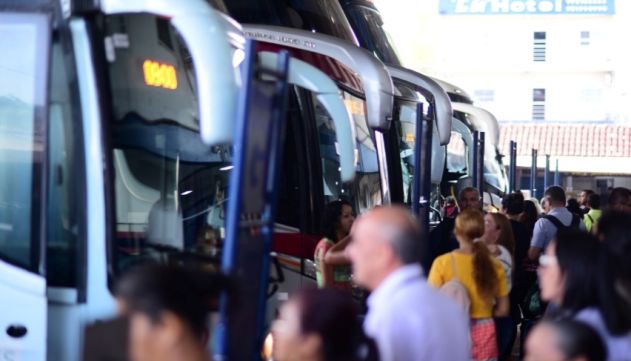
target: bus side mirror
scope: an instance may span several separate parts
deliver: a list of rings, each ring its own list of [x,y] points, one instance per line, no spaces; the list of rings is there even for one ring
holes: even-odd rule
[[[408,69],[394,66],[388,66],[388,70],[393,78],[403,81],[414,87],[429,100],[433,102],[433,106],[438,134],[441,146],[449,143],[452,125],[452,104],[447,94],[441,86],[434,80],[427,76]]]
[[[237,76],[239,69],[234,67],[232,51],[224,27],[220,25],[222,20],[215,14],[210,18],[207,13],[200,15],[175,17],[170,20],[183,37],[192,55],[196,78],[199,103],[199,116],[200,132],[203,142],[209,145],[229,144],[233,142],[234,124],[236,120],[238,91]]]
[[[202,1],[190,0],[179,0],[176,7],[172,2],[145,0],[137,1],[115,0],[100,0],[100,7],[104,14],[145,13],[169,18],[171,23],[182,36],[192,56],[196,79],[199,102],[199,121],[202,140],[209,145],[233,143],[233,124],[236,120],[237,112],[238,82],[238,71],[233,64],[233,55],[230,43],[227,22],[218,11],[214,10],[210,5]]]
[[[337,152],[339,153],[340,163],[341,180],[345,182],[353,180],[355,175],[355,155],[356,143],[353,122],[351,115],[345,105],[337,85],[324,73],[310,64],[294,58],[290,58],[288,82],[306,89],[316,94],[317,98],[322,104],[333,120],[335,128],[337,143]],[[260,62],[263,66],[270,67],[277,63],[278,54],[271,52],[263,51],[258,53]]]

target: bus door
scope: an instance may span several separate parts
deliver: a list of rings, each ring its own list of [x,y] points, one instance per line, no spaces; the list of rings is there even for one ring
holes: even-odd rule
[[[15,360],[40,361],[45,359],[47,312],[45,270],[45,229],[44,216],[46,208],[46,139],[49,55],[51,32],[51,16],[46,13],[21,13],[9,11],[0,13],[0,51],[3,55],[0,60],[0,142],[0,311],[0,360]]]
[[[316,161],[322,168],[322,186],[323,192],[336,199],[344,195],[339,193],[342,184],[353,181],[356,175],[355,130],[352,117],[336,84],[324,73],[308,63],[292,57],[290,61],[289,76],[289,83],[293,86],[292,90],[302,94],[303,99],[307,98],[303,106],[314,112],[314,130],[318,133],[319,147],[319,157],[309,157],[300,168],[310,169],[317,166]],[[292,196],[300,188],[311,189],[312,194],[309,198],[316,199],[319,192],[314,188],[310,188],[303,182],[302,188],[295,178],[301,177],[295,163],[300,161],[294,153],[301,153],[296,148],[297,138],[301,136],[289,130],[298,126],[293,118],[288,117],[288,129],[284,145],[286,149],[282,166],[283,176],[278,216],[275,225],[274,250],[279,251],[273,255],[276,266],[275,273],[282,274],[283,278],[276,287],[277,297],[269,297],[266,320],[273,319],[279,300],[286,298],[288,294],[305,286],[314,286],[315,275],[304,261],[304,250],[313,248],[303,246],[311,236],[300,231],[306,227],[295,221],[304,208],[303,200],[298,196]],[[275,61],[276,53],[265,51],[259,51],[259,60],[264,64],[270,64]],[[312,118],[303,117],[302,124],[306,127]],[[301,147],[307,147],[308,141]],[[304,277],[305,273],[313,277]]]
[[[351,121],[337,87],[325,74],[312,66],[297,59],[291,58],[289,62],[288,83],[293,86],[302,88],[314,95],[325,110],[333,119],[333,134],[337,145],[335,151],[340,159],[337,170],[344,181],[352,180],[355,174],[354,161],[354,152],[355,146]],[[248,271],[243,272],[247,279],[244,283],[251,289],[256,286],[252,277],[264,277],[258,280],[261,284],[259,290],[267,290],[268,263],[252,262],[252,254],[248,257],[244,257],[243,251],[237,251],[231,258],[247,264]],[[269,313],[262,319],[263,312],[262,305],[264,298],[258,298],[259,306],[256,318],[252,318],[254,303],[242,304],[243,307],[249,310],[249,319],[244,315],[239,314],[239,319],[246,323],[257,321],[256,333],[251,339],[256,342],[254,351],[258,352],[264,323],[271,318]],[[278,54],[261,50],[258,54],[260,65],[269,68],[277,63]],[[233,356],[235,352],[242,352],[243,344],[238,345],[238,341],[227,340],[227,353]],[[283,143],[294,144],[290,138],[294,135],[287,131]],[[259,248],[266,255],[260,255],[257,259],[263,259],[268,257],[269,248]],[[280,224],[274,224],[273,231],[278,232],[280,228],[289,228]],[[268,311],[276,308],[275,298],[271,298],[274,302],[268,305]],[[242,339],[243,326],[239,325],[239,340]],[[286,189],[282,186],[279,192],[293,192],[293,189]],[[231,337],[236,334],[228,330],[224,335]],[[244,267],[241,262],[232,266],[238,268]],[[284,167],[296,168],[296,164],[282,166]],[[232,341],[239,350],[231,349]],[[295,209],[299,205],[283,205]],[[238,248],[243,240],[240,238],[236,243]],[[241,185],[242,192],[246,192],[245,186]],[[229,239],[225,245],[230,246]],[[223,262],[229,262],[225,257]],[[288,173],[282,177],[289,177]]]
[[[234,291],[222,297],[221,316],[217,354],[220,359],[239,360],[255,360],[261,345],[268,272],[276,202],[278,165],[280,161],[281,139],[286,105],[289,58],[287,52],[281,55],[276,67],[270,69],[260,66],[256,60],[255,44],[251,41],[246,48],[246,62],[243,71],[245,81],[240,97],[240,113],[237,119],[234,147],[234,166],[230,180],[227,215],[226,237],[222,258],[222,270],[234,280]]]

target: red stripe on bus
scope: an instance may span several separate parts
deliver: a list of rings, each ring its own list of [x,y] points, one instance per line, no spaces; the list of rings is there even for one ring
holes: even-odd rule
[[[317,244],[321,237],[313,235],[297,233],[275,233],[273,241],[273,252],[280,253],[299,258],[313,259],[313,255]]]

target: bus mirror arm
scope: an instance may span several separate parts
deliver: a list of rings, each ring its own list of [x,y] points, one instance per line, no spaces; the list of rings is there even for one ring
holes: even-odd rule
[[[336,140],[336,151],[340,158],[340,170],[342,182],[347,182],[353,180],[355,176],[355,157],[356,141],[352,116],[344,103],[337,85],[323,72],[311,65],[298,59],[290,58],[288,82],[306,89],[316,94],[318,100],[326,110],[332,119],[335,126]],[[262,51],[258,53],[259,60],[263,66],[270,67],[274,66],[277,62],[277,54],[269,51]]]
[[[202,14],[194,16],[177,17],[171,18],[172,23],[181,34],[188,46],[192,56],[196,79],[198,95],[198,115],[202,140],[209,145],[228,144],[233,142],[234,133],[233,121],[236,117],[238,92],[237,75],[239,69],[234,66],[232,53],[229,43],[225,40],[226,34],[224,28],[210,18],[208,14]],[[231,68],[235,71],[224,71]]]
[[[196,81],[199,109],[197,117],[199,121],[202,140],[209,145],[232,144],[234,128],[233,124],[237,114],[237,100],[239,85],[239,70],[238,65],[234,63],[233,52],[227,37],[228,29],[220,13],[214,10],[210,5],[203,2],[191,1],[179,1],[175,7],[170,1],[140,0],[136,1],[114,0],[100,0],[101,11],[105,14],[146,13],[164,17],[170,19],[170,23],[177,29],[187,46],[192,57]],[[190,87],[189,84],[181,84],[180,87]],[[235,71],[226,71],[228,68]]]
[[[393,78],[400,80],[409,84],[415,88],[425,97],[431,102],[434,113],[434,117],[437,130],[440,141],[440,145],[448,145],[451,135],[452,114],[453,114],[452,104],[448,95],[442,87],[432,78],[420,73],[408,69],[395,66],[388,66],[388,70]]]

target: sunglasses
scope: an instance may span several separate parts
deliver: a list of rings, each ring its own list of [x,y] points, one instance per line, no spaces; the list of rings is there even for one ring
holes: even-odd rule
[[[539,256],[539,265],[542,266],[549,266],[558,264],[558,262],[556,256],[548,255],[544,255],[546,254]]]

